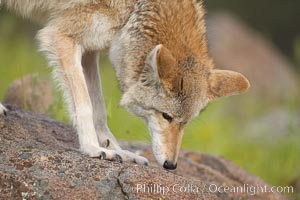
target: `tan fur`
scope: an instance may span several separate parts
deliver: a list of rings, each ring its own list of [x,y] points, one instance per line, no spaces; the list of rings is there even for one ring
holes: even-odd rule
[[[146,163],[146,159],[126,151],[122,151],[107,125],[105,105],[103,98],[98,67],[98,53],[110,48],[110,58],[116,72],[123,93],[121,104],[131,112],[143,118],[147,124],[153,141],[153,150],[159,164],[169,163],[176,164],[184,129],[184,125],[199,115],[200,111],[211,101],[219,97],[240,93],[249,88],[249,82],[241,74],[213,69],[213,62],[208,53],[203,5],[195,0],[52,0],[1,0],[9,9],[14,10],[23,16],[47,25],[38,34],[41,49],[45,54],[54,70],[54,76],[63,90],[69,109],[70,116],[77,130],[82,151],[93,157],[106,155],[106,159],[115,160],[118,154],[125,160]],[[4,108],[0,105],[0,112],[4,113]]]
[[[224,70],[213,70],[209,76],[210,88],[208,96],[209,95],[213,99],[220,97],[237,94],[241,93],[245,91],[250,87],[250,83],[248,81],[242,74],[235,72]]]
[[[184,125],[182,124],[171,123],[166,129],[162,131],[163,137],[162,139],[163,141],[166,154],[166,159],[175,163],[177,163],[177,160],[181,145],[182,138],[184,133]]]
[[[162,84],[165,90],[171,95],[178,90],[179,85],[177,84],[179,76],[180,77],[181,77],[180,73],[181,73],[179,69],[178,68],[177,62],[168,49],[163,46],[162,47],[158,52],[157,57],[157,68],[159,77]]]

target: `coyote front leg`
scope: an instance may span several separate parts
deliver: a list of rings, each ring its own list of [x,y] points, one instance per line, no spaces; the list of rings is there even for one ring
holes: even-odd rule
[[[98,52],[94,51],[92,52],[88,52],[83,55],[82,63],[83,67],[84,74],[92,104],[93,108],[93,116],[94,124],[100,146],[111,149],[119,150],[121,149],[116,140],[109,129],[107,123],[107,115],[104,98],[103,96],[101,84],[101,79],[99,71],[98,60]]]
[[[98,141],[96,133],[93,122],[93,113],[92,104],[88,92],[87,84],[86,84],[81,64],[82,52],[83,50],[80,45],[76,44],[71,38],[62,36],[58,33],[52,36],[52,40],[56,42],[51,45],[54,45],[55,52],[57,53],[58,61],[59,65],[55,71],[58,80],[63,87],[62,88],[69,107],[69,111],[70,117],[77,130],[80,146],[81,150],[85,153],[92,157],[96,157],[100,156],[105,149],[99,147]]]
[[[88,52],[84,53],[82,61],[83,69],[87,85],[93,108],[93,117],[94,125],[100,146],[114,150],[116,150],[119,155],[122,155],[122,160],[128,161],[132,161],[143,164],[147,164],[149,162],[144,158],[128,151],[122,150],[119,145],[117,141],[109,129],[107,123],[107,116],[104,98],[102,91],[101,83],[101,79],[99,71],[98,60],[98,52],[94,51],[92,52]]]

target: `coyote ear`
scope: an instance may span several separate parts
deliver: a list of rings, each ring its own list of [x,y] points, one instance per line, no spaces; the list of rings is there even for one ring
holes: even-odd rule
[[[179,70],[178,70],[176,61],[169,50],[162,45],[158,45],[153,49],[149,55],[148,60],[148,62],[152,68],[156,77],[159,82],[167,92],[171,92],[175,90],[176,83],[176,79],[178,76]]]
[[[245,92],[250,86],[250,84],[248,80],[241,74],[236,72],[224,70],[212,70],[210,74],[208,79],[210,87],[209,96],[210,99],[212,100],[217,98],[220,97],[233,95]]]

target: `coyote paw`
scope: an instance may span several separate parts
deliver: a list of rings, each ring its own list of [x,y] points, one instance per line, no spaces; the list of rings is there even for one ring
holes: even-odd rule
[[[123,161],[126,162],[130,162],[138,164],[148,165],[148,160],[145,158],[141,156],[139,156],[131,152],[124,150],[106,150],[106,149],[102,151],[99,157],[100,159],[105,160],[116,161],[122,163]]]
[[[125,162],[130,162],[139,164],[148,165],[148,160],[145,158],[141,156],[139,156],[133,153],[126,150],[111,150],[100,147],[91,147],[85,150],[84,152],[86,153],[91,157],[95,158],[99,158],[102,160],[106,160],[120,162],[120,163]]]
[[[7,110],[0,102],[0,115],[6,115]]]

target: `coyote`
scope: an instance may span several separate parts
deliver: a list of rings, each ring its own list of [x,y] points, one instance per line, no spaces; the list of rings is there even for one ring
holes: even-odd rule
[[[107,116],[101,86],[98,63],[98,54],[108,49],[110,59],[114,67],[123,95],[120,102],[128,111],[142,118],[147,124],[152,140],[152,149],[158,163],[165,168],[171,170],[176,168],[184,127],[190,121],[198,116],[201,111],[209,102],[221,97],[241,93],[247,90],[250,85],[248,81],[242,74],[230,71],[213,69],[213,62],[208,53],[205,23],[204,19],[205,11],[202,3],[194,0],[67,0],[2,0],[3,5],[25,17],[37,22],[46,26],[37,35],[41,49],[49,60],[49,65],[53,67],[53,73],[64,93],[64,98],[67,102],[70,118],[77,130],[81,151],[91,157],[120,162],[124,161],[147,164],[147,159],[125,150],[121,149],[117,141],[107,126]],[[2,113],[9,112],[1,104],[0,109]]]

